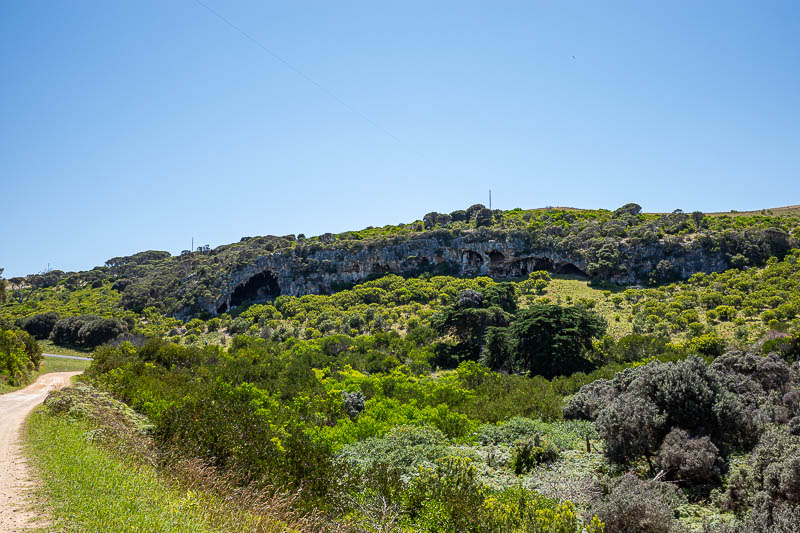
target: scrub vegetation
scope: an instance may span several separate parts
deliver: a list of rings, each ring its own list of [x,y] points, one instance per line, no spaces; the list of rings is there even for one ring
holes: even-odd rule
[[[31,427],[45,440],[62,431],[91,441],[92,461],[122,461],[147,477],[130,483],[164,489],[164,502],[201,498],[199,515],[164,515],[202,529],[235,530],[234,522],[317,531],[543,531],[553,532],[794,531],[800,528],[797,470],[800,454],[800,251],[796,247],[797,213],[643,215],[634,203],[613,212],[559,209],[433,213],[414,223],[317,238],[255,238],[197,256],[197,265],[214,270],[216,260],[248,261],[258,247],[336,246],[438,231],[521,231],[590,253],[608,239],[675,239],[676,246],[702,240],[701,251],[728,254],[719,271],[699,272],[680,280],[672,266],[663,264],[642,286],[616,286],[605,281],[602,272],[617,269],[621,259],[599,253],[591,277],[537,270],[515,279],[463,278],[427,272],[411,276],[388,274],[327,295],[277,296],[218,315],[179,320],[171,303],[126,305],[126,291],[134,279],[147,279],[157,300],[161,275],[180,259],[153,252],[112,260],[109,266],[59,277],[24,300],[12,297],[0,309],[6,331],[38,348],[33,339],[92,351],[94,359],[78,387],[53,396]],[[242,495],[227,511],[213,503],[224,494]],[[193,485],[186,464],[204,472],[202,485]],[[50,498],[67,503],[68,495],[48,492]]]

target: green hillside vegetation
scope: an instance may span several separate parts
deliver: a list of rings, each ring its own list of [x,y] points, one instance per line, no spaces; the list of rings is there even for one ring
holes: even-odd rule
[[[116,434],[108,416],[57,408],[39,422],[45,438],[49,428],[93,434],[92,463],[120,458],[119,445],[144,437],[157,457],[132,459],[159,466],[133,487],[171,476],[170,463],[196,462],[233,487],[292,512],[270,515],[269,521],[303,517],[296,529],[363,531],[553,531],[564,532],[793,531],[800,523],[796,489],[800,439],[800,249],[784,249],[772,255],[771,230],[789,236],[799,223],[793,216],[646,215],[627,205],[621,211],[519,210],[487,214],[427,216],[415,227],[372,228],[357,236],[314,239],[264,238],[258,246],[332,246],[439,231],[507,231],[517,227],[589,250],[606,239],[672,238],[706,242],[708,253],[723,250],[732,268],[679,280],[665,276],[644,286],[620,287],[596,277],[556,275],[542,270],[517,279],[463,278],[429,272],[406,277],[388,274],[327,295],[281,296],[220,315],[183,321],[166,314],[173,304],[126,309],[125,292],[132,276],[158,284],[178,259],[154,252],[115,260],[107,267],[57,278],[52,285],[10,298],[0,309],[7,337],[17,339],[15,354],[39,341],[94,351],[85,379],[136,411],[147,428],[142,435]],[[213,262],[258,252],[248,239],[216,254],[190,254],[182,259],[214,272]],[[186,497],[179,481],[178,492],[163,496],[170,502]],[[84,390],[65,393],[93,398],[99,393]]]
[[[69,292],[85,287],[98,287],[110,282],[117,293],[91,296],[103,299],[120,298],[121,308],[139,312],[148,307],[155,307],[165,314],[200,314],[199,301],[214,301],[224,288],[224,280],[231,274],[253,263],[258,257],[277,252],[287,255],[297,272],[324,269],[312,256],[315,252],[326,249],[349,253],[382,246],[397,246],[414,239],[433,238],[444,245],[460,237],[478,242],[515,240],[525,250],[553,250],[583,258],[588,266],[588,274],[599,281],[621,271],[640,249],[656,245],[662,248],[666,262],[655,270],[654,277],[643,282],[661,283],[671,281],[676,274],[667,254],[696,250],[700,253],[718,256],[729,266],[761,266],[771,255],[781,258],[795,242],[792,236],[800,224],[800,218],[792,211],[784,216],[766,214],[706,216],[702,213],[645,214],[637,204],[628,204],[614,211],[596,210],[547,209],[492,211],[477,203],[467,209],[446,214],[430,213],[416,222],[306,238],[302,235],[245,237],[240,242],[172,257],[167,252],[151,251],[109,259],[105,265],[87,272],[69,273],[58,271],[9,280],[11,300],[24,304],[43,289],[61,286]],[[113,302],[99,303],[101,317],[112,312]],[[81,307],[83,298],[75,302],[64,301],[64,307]],[[17,316],[35,311],[32,306],[14,312]]]
[[[447,504],[456,496],[447,492],[449,479],[465,479],[469,490],[458,499],[487,507],[514,497],[556,511],[546,498],[561,498],[566,490],[578,511],[627,531],[630,525],[619,516],[637,512],[618,507],[633,494],[657,502],[656,508],[640,511],[670,517],[677,512],[682,524],[699,524],[697,514],[731,521],[728,504],[703,505],[709,491],[724,486],[729,465],[757,449],[758,428],[742,426],[748,434],[708,441],[725,454],[711,456],[719,473],[683,487],[653,499],[665,486],[600,474],[630,461],[644,476],[653,465],[681,464],[681,459],[656,458],[660,441],[654,440],[641,455],[615,455],[609,433],[600,422],[562,422],[562,411],[575,418],[572,396],[585,398],[585,389],[641,369],[679,363],[693,353],[711,361],[732,348],[754,349],[751,339],[767,339],[757,350],[778,352],[781,365],[798,357],[797,320],[788,305],[798,293],[797,251],[760,269],[735,270],[656,288],[610,291],[577,279],[554,279],[540,271],[522,281],[497,283],[487,278],[461,279],[439,276],[406,279],[391,275],[330,296],[280,297],[273,304],[252,306],[237,316],[194,321],[195,332],[150,342],[139,349],[129,345],[98,348],[90,377],[150,419],[158,444],[186,457],[200,457],[241,478],[302,491],[304,504],[336,520],[348,519],[357,524],[391,519],[374,515],[377,501],[391,502],[392,517],[411,530],[473,530],[475,515]],[[515,355],[537,353],[525,336],[527,319],[548,320],[558,308],[597,317],[591,328],[565,315],[550,338],[536,338],[547,364],[558,353],[574,353],[554,368]],[[724,326],[736,316],[719,317],[717,293],[741,297],[731,308],[746,302],[758,311],[746,319],[747,338]],[[213,335],[231,328],[241,333],[223,346],[205,345],[210,321]],[[684,322],[670,314],[672,304],[692,302],[698,320]],[[587,498],[591,483],[608,483],[609,501]],[[659,422],[661,440],[676,426],[690,434],[697,426]],[[507,335],[499,351],[508,357],[498,361],[492,334]],[[617,338],[604,325],[615,321],[628,324]],[[628,432],[647,434],[633,413]],[[508,518],[518,525],[532,519],[519,515]],[[571,326],[586,337],[562,335]],[[602,408],[602,402],[588,411],[591,421]],[[781,388],[791,391],[795,378],[788,377]],[[738,504],[749,510],[755,503],[746,499]],[[557,353],[545,343],[560,342]],[[497,519],[480,515],[481,524]]]
[[[0,309],[0,319],[25,327],[25,321],[51,312],[58,315],[50,330],[39,331],[38,338],[49,338],[57,321],[73,316],[115,317],[119,331],[144,337],[166,336],[185,344],[225,344],[232,335],[243,334],[277,340],[293,338],[311,339],[336,334],[352,337],[383,331],[396,331],[402,335],[427,325],[435,311],[453,302],[457,294],[465,290],[480,290],[500,284],[486,277],[466,279],[447,276],[425,276],[413,279],[389,275],[331,295],[281,296],[269,304],[259,304],[204,321],[197,319],[185,322],[165,316],[152,307],[139,314],[121,310],[118,294],[107,285],[79,290],[81,298],[60,287],[45,289],[24,304],[8,303]],[[608,336],[615,340],[632,333],[657,335],[674,342],[705,336],[718,337],[727,342],[744,344],[762,337],[769,331],[785,332],[795,324],[800,310],[800,267],[795,251],[780,261],[773,259],[763,268],[733,269],[708,275],[700,273],[685,281],[649,288],[628,288],[592,283],[586,279],[535,272],[525,280],[509,282],[521,309],[543,301],[564,305],[579,304],[603,316],[608,324]],[[28,324],[28,330],[37,335],[34,324]]]

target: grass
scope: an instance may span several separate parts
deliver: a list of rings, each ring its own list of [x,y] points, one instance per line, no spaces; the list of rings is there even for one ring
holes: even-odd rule
[[[86,370],[92,361],[44,357],[41,363],[38,371],[32,373],[30,383],[36,380],[40,375],[55,372],[63,372],[82,371]],[[27,386],[27,384],[19,385],[12,385],[8,383],[6,376],[0,376],[0,394],[11,392]]]
[[[72,532],[116,531],[151,532],[209,532],[218,530],[210,525],[204,513],[203,499],[197,493],[171,487],[162,482],[154,468],[115,456],[91,441],[91,424],[62,417],[49,416],[41,409],[32,413],[27,425],[27,444],[29,455],[38,469],[42,483],[38,493],[45,499],[53,520],[53,531]]]
[[[590,285],[589,280],[583,277],[562,275],[553,277],[542,295],[529,295],[530,300],[543,297],[548,298],[551,302],[565,305],[576,304],[582,299],[593,300],[596,306],[591,310],[603,316],[608,322],[608,334],[616,338],[632,334],[632,325],[630,321],[632,314],[632,306],[624,300],[618,307],[612,302],[613,296],[623,291],[624,287],[610,286],[608,290],[596,288]]]
[[[121,531],[172,532],[228,532],[251,531],[255,533],[322,531],[325,518],[321,514],[297,512],[294,506],[297,495],[243,486],[232,477],[220,472],[197,459],[179,459],[166,450],[160,450],[148,433],[151,427],[148,421],[108,394],[82,382],[55,393],[28,418],[24,434],[26,451],[42,482],[37,490],[40,505],[52,522],[51,531],[68,532]]]
[[[48,353],[60,355],[66,355],[84,357],[91,357],[92,350],[88,349],[84,350],[60,346],[53,344],[53,342],[49,340],[41,340],[37,341],[43,353]]]
[[[83,371],[87,369],[92,361],[67,359],[48,357],[44,357],[39,370],[36,375],[55,372],[62,372]]]

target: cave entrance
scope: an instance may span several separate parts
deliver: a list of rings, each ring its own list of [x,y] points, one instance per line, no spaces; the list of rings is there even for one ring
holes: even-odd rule
[[[558,274],[573,275],[584,277],[588,277],[587,274],[575,265],[571,263],[563,262],[555,265],[554,272]]]
[[[552,272],[556,271],[552,261],[547,258],[531,257],[529,258],[520,259],[509,264],[506,270],[506,275],[509,277],[525,277],[532,272],[542,270]]]
[[[376,275],[381,275],[392,272],[391,268],[387,265],[379,263],[376,263],[371,266],[370,273]]]
[[[483,257],[479,253],[469,250],[465,250],[462,255],[462,268],[467,271],[479,271],[483,263]]]
[[[246,302],[254,302],[265,301],[276,297],[280,295],[280,288],[277,277],[272,271],[265,271],[254,275],[244,283],[235,287],[230,297],[230,308],[236,307]],[[225,308],[223,312],[228,310],[226,302],[220,308]]]
[[[505,275],[508,268],[505,255],[499,251],[494,250],[488,252],[489,264],[489,271],[491,276]]]
[[[488,254],[490,262],[490,264],[496,264],[501,262],[505,260],[505,256],[502,252],[496,251],[490,251]]]

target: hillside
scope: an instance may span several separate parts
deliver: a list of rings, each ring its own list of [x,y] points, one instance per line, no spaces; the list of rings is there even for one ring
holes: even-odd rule
[[[74,482],[74,468],[56,468],[50,455],[60,436],[94,432],[101,437],[69,462],[138,463],[150,477],[129,481],[163,491],[156,479],[163,476],[171,503],[203,498],[208,510],[185,518],[234,530],[239,519],[269,532],[291,522],[298,531],[426,531],[703,532],[766,531],[791,521],[796,507],[788,484],[794,483],[800,421],[800,253],[795,216],[761,215],[643,214],[628,204],[616,212],[555,209],[500,212],[427,215],[418,223],[315,237],[260,237],[177,257],[152,251],[113,260],[89,272],[48,274],[13,280],[8,302],[0,307],[0,333],[14,370],[6,377],[17,385],[32,377],[40,347],[93,353],[85,384],[53,399],[31,429],[61,516],[93,523],[95,513],[75,495],[54,489]],[[136,493],[156,517],[172,514],[137,489]]]
[[[797,244],[796,233],[800,220],[790,208],[784,208],[785,214],[723,215],[705,216],[701,213],[642,214],[637,204],[627,204],[616,211],[549,208],[530,210],[491,211],[480,205],[448,214],[430,213],[413,223],[305,238],[301,235],[244,238],[238,243],[172,257],[166,252],[151,251],[108,260],[105,265],[87,272],[65,273],[59,271],[9,280],[23,294],[27,288],[62,286],[69,291],[111,280],[124,309],[140,312],[147,307],[155,307],[164,313],[184,319],[219,315],[243,304],[262,303],[281,295],[328,294],[350,285],[389,273],[412,276],[428,273],[462,276],[487,276],[497,279],[523,277],[538,269],[560,274],[576,274],[620,285],[663,283],[686,278],[697,272],[713,272],[735,267],[762,265],[770,256],[780,257]]]

